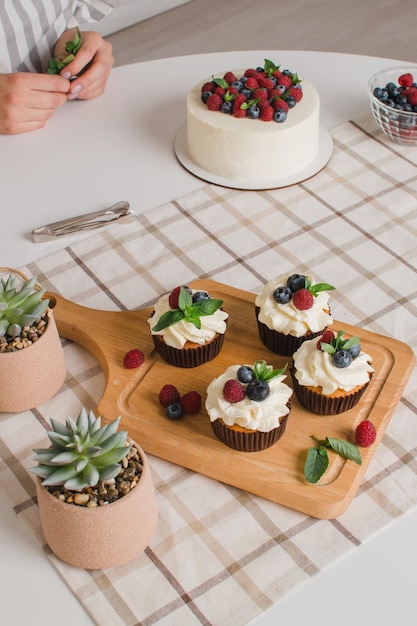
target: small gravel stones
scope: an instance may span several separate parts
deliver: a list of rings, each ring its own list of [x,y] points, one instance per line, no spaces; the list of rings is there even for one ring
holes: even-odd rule
[[[39,339],[46,330],[48,318],[48,309],[41,318],[31,326],[27,326],[23,327],[20,334],[15,337],[11,337],[7,335],[0,337],[0,353],[15,352],[31,345]]]
[[[46,487],[51,494],[61,501],[72,504],[89,508],[93,508],[99,506],[105,506],[128,494],[136,485],[140,478],[143,468],[142,460],[136,447],[132,446],[127,456],[123,459],[121,468],[117,477],[107,481],[103,481],[92,487],[87,487],[83,490],[79,492],[68,491],[64,486],[56,486]]]

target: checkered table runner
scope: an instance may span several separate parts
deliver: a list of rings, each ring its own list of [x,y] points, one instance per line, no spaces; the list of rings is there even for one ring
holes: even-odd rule
[[[400,147],[386,140],[369,119],[342,124],[332,132],[335,148],[329,166],[310,180],[288,188],[265,191],[239,191],[211,185],[138,216],[134,224],[112,226],[22,269],[37,278],[43,286],[87,307],[120,310],[147,307],[170,288],[203,276],[256,293],[265,281],[284,272],[307,272],[338,287],[332,296],[332,311],[335,318],[408,343],[417,353],[417,148]],[[122,567],[103,571],[85,571],[63,564],[50,553],[41,533],[32,474],[32,448],[46,444],[45,427],[51,416],[64,420],[67,415],[76,416],[81,404],[93,408],[103,393],[104,378],[96,359],[76,344],[64,340],[68,376],[58,396],[34,410],[15,415],[0,415],[0,484],[15,512],[26,524],[78,599],[99,625],[193,625],[238,626],[250,621],[296,586],[319,573],[417,504],[417,378],[415,370],[351,506],[336,520],[317,520],[157,458],[150,457],[160,514],[159,528],[149,547],[136,560]]]

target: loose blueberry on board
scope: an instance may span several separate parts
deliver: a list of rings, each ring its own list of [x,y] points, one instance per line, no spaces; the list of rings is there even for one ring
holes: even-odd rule
[[[166,407],[166,417],[171,420],[180,420],[183,415],[183,411],[181,406],[179,402],[174,403],[170,404]]]

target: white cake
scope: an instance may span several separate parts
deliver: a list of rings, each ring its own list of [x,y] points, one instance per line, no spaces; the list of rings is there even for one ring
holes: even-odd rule
[[[238,118],[220,111],[210,111],[201,99],[202,84],[212,81],[212,76],[194,86],[187,97],[187,145],[188,155],[194,163],[204,170],[220,177],[231,180],[274,181],[289,177],[304,169],[312,163],[318,155],[319,145],[319,123],[320,101],[317,91],[307,80],[301,80],[303,97],[294,107],[289,110],[285,122],[279,123],[272,120],[267,122],[260,119]],[[232,72],[238,77],[244,76],[245,69]]]

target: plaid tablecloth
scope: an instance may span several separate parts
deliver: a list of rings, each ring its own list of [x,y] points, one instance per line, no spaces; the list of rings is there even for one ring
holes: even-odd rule
[[[145,307],[176,285],[202,276],[257,293],[265,281],[281,273],[301,271],[337,286],[331,297],[334,318],[407,342],[417,353],[417,148],[406,148],[386,141],[369,118],[341,125],[332,132],[335,149],[329,165],[312,179],[288,188],[266,191],[239,191],[211,185],[138,216],[134,224],[113,226],[22,269],[50,289],[75,302],[99,309],[123,310]],[[150,457],[160,513],[159,528],[149,547],[136,560],[123,567],[102,571],[84,571],[64,564],[51,555],[41,533],[33,479],[27,470],[33,465],[32,449],[46,443],[45,428],[50,416],[64,420],[67,415],[76,416],[81,404],[93,408],[102,395],[104,379],[97,361],[81,347],[65,340],[64,347],[69,374],[60,393],[46,404],[26,413],[0,416],[0,484],[16,514],[25,522],[71,589],[98,625],[194,625],[237,626],[248,622],[296,586],[319,573],[417,504],[417,378],[415,370],[354,500],[345,513],[335,520],[318,520],[195,473],[158,458]]]

